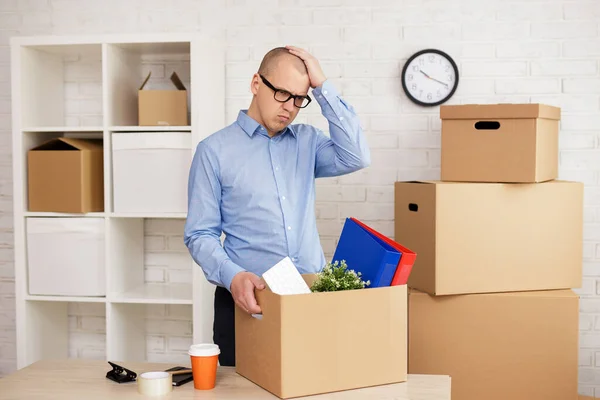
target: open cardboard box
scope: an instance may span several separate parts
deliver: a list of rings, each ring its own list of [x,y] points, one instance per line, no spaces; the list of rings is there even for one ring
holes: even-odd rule
[[[104,191],[103,146],[102,139],[87,139],[60,137],[50,139],[28,151],[27,166],[28,188],[28,211],[44,212],[84,213],[104,211]]]
[[[188,126],[188,98],[187,91],[181,80],[174,71],[170,77],[175,89],[169,90],[160,90],[156,89],[150,90],[145,87],[152,73],[149,73],[140,87],[138,93],[138,122],[139,126]]]
[[[267,288],[256,292],[257,300],[262,310],[260,318],[249,315],[237,307],[235,313],[236,339],[236,372],[281,398],[289,398],[407,381],[407,285],[399,285],[386,287],[292,295],[277,295]],[[309,288],[317,277],[312,274],[302,275]]]

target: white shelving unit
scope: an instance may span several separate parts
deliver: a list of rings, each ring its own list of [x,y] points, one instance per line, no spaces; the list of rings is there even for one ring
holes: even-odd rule
[[[171,212],[135,213],[114,213],[111,144],[112,135],[124,132],[191,132],[190,151],[193,156],[197,142],[225,125],[225,56],[223,43],[198,33],[182,34],[17,37],[11,40],[12,75],[14,214],[17,361],[18,369],[44,358],[69,358],[68,303],[104,303],[106,307],[106,359],[113,361],[143,361],[146,357],[144,323],[146,305],[164,304],[189,306],[193,321],[193,338],[195,342],[212,341],[213,297],[214,287],[207,283],[200,269],[189,257],[193,279],[188,283],[145,283],[144,278],[144,220],[150,218],[185,219],[186,213]],[[28,287],[27,218],[74,218],[103,218],[106,271],[106,296],[97,297],[57,296],[42,296],[30,294]],[[27,151],[50,138],[61,137],[102,138],[104,149],[104,211],[82,214],[28,211]],[[190,126],[138,126],[137,93],[145,74],[144,61],[152,58],[171,59],[185,66],[184,81],[189,94]],[[71,96],[72,85],[80,85],[88,96],[84,99]],[[74,73],[71,63],[83,60],[85,68]]]

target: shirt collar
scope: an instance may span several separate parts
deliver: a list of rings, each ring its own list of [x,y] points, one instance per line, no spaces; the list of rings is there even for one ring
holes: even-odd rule
[[[238,114],[237,122],[244,131],[248,136],[252,137],[256,131],[262,127],[258,122],[251,117],[247,115],[247,109],[243,110],[240,110]],[[296,137],[295,131],[289,126],[284,129],[281,135],[283,135],[288,132],[292,133],[293,136]]]

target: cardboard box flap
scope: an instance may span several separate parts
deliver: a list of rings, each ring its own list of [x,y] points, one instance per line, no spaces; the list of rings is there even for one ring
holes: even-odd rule
[[[173,83],[178,90],[185,91],[186,89],[181,80],[175,72],[173,72],[170,78]]]
[[[177,72],[173,72],[170,77],[171,80],[174,85],[177,89],[181,91],[185,91],[186,89],[181,80],[176,73]],[[140,87],[139,90],[143,90],[145,86],[149,80],[151,76],[151,72],[150,70],[148,74],[146,77]]]
[[[151,71],[149,71],[148,75],[146,77],[140,87],[139,90],[142,90],[145,86],[149,79],[151,75]]]
[[[67,151],[71,150],[88,151],[102,151],[102,139],[81,139],[58,137],[47,141],[31,149],[32,151],[43,150],[54,150]]]
[[[455,105],[445,105],[440,107],[440,119],[516,119],[539,118],[555,120],[560,120],[561,114],[561,109],[557,107],[543,104],[531,103],[518,104],[508,103],[504,104],[477,104]]]

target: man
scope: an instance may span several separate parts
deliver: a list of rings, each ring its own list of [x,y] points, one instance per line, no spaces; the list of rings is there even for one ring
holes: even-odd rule
[[[265,55],[257,73],[253,75],[250,86],[253,96],[248,110],[241,110],[235,122],[198,143],[190,171],[188,192],[189,206],[184,235],[184,241],[196,263],[201,267],[208,281],[216,285],[214,308],[213,341],[221,347],[220,365],[235,366],[234,303],[247,313],[261,313],[253,291],[265,287],[259,276],[288,255],[300,273],[317,273],[326,264],[317,229],[314,209],[315,193],[315,178],[337,176],[350,173],[370,165],[370,153],[359,120],[352,107],[344,101],[323,72],[317,60],[305,50],[291,46],[273,49]],[[329,124],[330,138],[312,126],[302,124],[290,125],[300,110],[313,100],[308,94],[309,86]],[[219,238],[225,233],[223,247]]]

